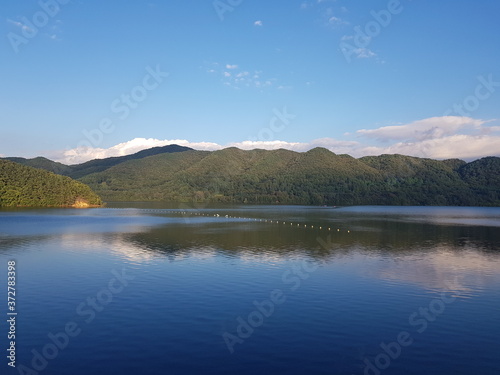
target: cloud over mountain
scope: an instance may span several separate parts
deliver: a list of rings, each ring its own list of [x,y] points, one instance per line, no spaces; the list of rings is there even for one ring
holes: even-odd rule
[[[222,144],[207,141],[201,142],[193,142],[183,139],[136,138],[108,148],[78,148],[53,152],[48,157],[66,164],[75,164],[98,158],[128,155],[148,148],[173,144],[189,147],[198,150],[217,150],[229,147],[235,147],[246,150],[259,148],[270,150],[281,148],[296,151],[306,151],[316,147],[324,147],[338,154],[347,154],[357,157],[370,155],[393,154],[398,154],[439,159],[456,158],[471,160],[487,156],[495,156],[500,155],[500,126],[485,126],[494,120],[483,120],[466,117],[448,116],[424,119],[407,124],[380,127],[375,129],[362,129],[355,132],[356,139],[341,140],[327,137],[304,142],[293,142],[280,140],[258,141],[249,140]]]

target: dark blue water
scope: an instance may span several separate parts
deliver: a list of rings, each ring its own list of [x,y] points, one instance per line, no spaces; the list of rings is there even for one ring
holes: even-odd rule
[[[194,208],[187,207],[161,208],[156,205],[136,205],[130,208],[0,211],[0,287],[1,319],[0,350],[8,354],[7,261],[16,261],[16,369],[8,366],[9,359],[2,355],[0,374],[86,375],[91,374],[359,374],[500,374],[500,208],[388,207],[315,208],[266,206]]]

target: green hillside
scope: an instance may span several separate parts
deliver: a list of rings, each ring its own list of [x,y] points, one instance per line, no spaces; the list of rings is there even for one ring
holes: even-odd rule
[[[372,200],[385,204],[408,205],[408,204],[423,205],[473,205],[477,204],[476,200],[470,187],[455,170],[460,163],[453,161],[442,161],[399,155],[380,155],[360,158],[360,161],[376,169],[383,178],[383,184],[376,188]]]
[[[185,151],[192,150],[191,148],[175,145],[168,145],[166,146],[156,147],[140,151],[133,154],[122,156],[91,160],[85,163],[70,165],[66,165],[41,157],[30,159],[15,157],[4,158],[4,160],[8,160],[31,167],[43,169],[55,173],[77,179],[90,174],[100,172],[127,161],[140,159],[146,157],[159,154],[180,152]]]
[[[72,169],[71,167],[48,159],[43,157],[38,157],[30,159],[23,158],[17,157],[8,157],[3,160],[7,160],[35,168],[43,169],[57,174],[63,175],[67,175],[71,173]]]
[[[475,200],[482,205],[491,205],[500,206],[500,158],[496,157],[487,157],[462,166],[458,171],[463,181],[470,186],[474,194]]]
[[[101,196],[106,196],[105,201],[155,201],[168,200],[177,201],[184,200],[191,194],[193,189],[183,181],[176,177],[186,169],[203,159],[209,153],[198,151],[187,151],[180,153],[173,153],[163,154],[142,159],[129,161],[113,167],[103,172],[93,174],[83,177],[81,181],[98,189]]]
[[[328,205],[490,205],[499,205],[500,185],[500,158],[485,158],[468,164],[457,159],[441,161],[398,155],[386,155],[356,159],[347,155],[338,155],[320,147],[303,153],[284,150],[258,150],[245,151],[233,148],[213,152],[191,151],[169,154],[161,154],[121,163],[98,173],[93,173],[80,178],[108,201],[212,201],[219,202]]]
[[[111,167],[131,160],[135,160],[158,154],[173,153],[181,152],[191,150],[190,148],[177,145],[167,145],[169,146],[156,147],[140,151],[134,154],[117,157],[111,157],[109,158],[92,160],[84,163],[71,166],[71,170],[67,175],[72,178],[77,179],[92,173],[103,171]]]
[[[83,164],[68,166],[42,158],[29,159],[9,158],[26,164],[76,178],[88,185],[106,201],[131,201],[222,202],[266,204],[347,205],[461,205],[500,206],[500,157],[488,157],[469,163],[456,159],[442,161],[399,155],[386,155],[365,157],[357,159],[347,155],[338,155],[323,148],[317,148],[301,153],[282,149],[269,151],[257,149],[249,151],[232,148],[211,152],[194,150],[176,145],[171,145],[142,151],[133,155],[89,161]],[[19,187],[4,195],[10,199],[19,195]],[[68,205],[67,192],[62,200],[48,205]],[[25,187],[25,197],[30,188]],[[31,199],[27,205],[36,204]]]
[[[102,204],[100,197],[93,192],[87,185],[64,176],[59,175],[40,169],[30,167],[6,160],[0,160],[0,207],[59,207],[68,206],[79,207],[98,206]]]

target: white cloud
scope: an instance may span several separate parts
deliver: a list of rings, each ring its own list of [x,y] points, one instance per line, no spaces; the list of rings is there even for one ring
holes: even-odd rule
[[[456,158],[470,160],[488,156],[500,156],[500,136],[471,135],[459,134],[436,139],[429,139],[417,142],[400,142],[384,148],[375,147],[365,148],[362,153],[377,155],[384,154],[401,154],[436,159],[445,159]]]
[[[256,26],[260,26],[258,27],[263,26],[263,22],[259,20],[257,21],[255,21],[254,24]]]
[[[20,22],[7,19],[8,22],[21,29],[25,31],[32,32],[33,30],[28,26]]]
[[[334,27],[336,28],[340,26],[348,25],[350,23],[342,18],[338,16],[338,13],[347,13],[347,8],[343,7],[339,7],[335,0],[316,0],[314,1],[310,1],[302,2],[300,6],[302,10],[316,9],[317,14],[320,19],[323,26],[331,28]]]
[[[56,41],[60,41],[59,33],[61,32],[59,25],[63,22],[59,20],[55,20],[54,24],[48,29],[52,30],[48,33],[43,33],[43,36],[44,35],[50,39]],[[27,25],[21,22],[12,20],[7,18],[7,22],[11,24],[20,29],[29,33],[34,33],[35,30],[34,30]]]
[[[328,22],[331,24],[343,24],[344,22],[343,20],[337,17],[333,16],[329,18]]]
[[[213,151],[229,147],[235,147],[246,150],[259,149],[273,150],[281,148],[299,152],[303,152],[315,147],[325,147],[337,153],[348,153],[353,151],[360,143],[352,141],[341,141],[329,138],[318,139],[310,142],[290,142],[278,140],[270,141],[250,141],[234,142],[223,145],[211,142],[191,142],[187,140],[175,139],[162,140],[151,138],[136,138],[130,141],[122,143],[106,149],[102,148],[90,148],[84,147],[55,152],[48,156],[53,160],[66,164],[78,164],[89,160],[128,155],[149,148],[175,144],[199,150]]]
[[[330,138],[321,138],[306,142],[291,142],[279,140],[267,141],[254,141],[250,140],[225,144],[220,144],[212,142],[192,142],[181,139],[171,139],[137,138],[106,149],[102,148],[81,148],[54,152],[46,157],[67,164],[76,164],[98,158],[104,158],[132,154],[144,149],[172,144],[176,144],[199,150],[213,151],[229,147],[235,147],[246,150],[258,148],[272,150],[281,148],[299,152],[303,152],[316,147],[323,147],[338,154],[348,154],[354,157],[360,157],[370,155],[397,154],[438,159],[456,158],[468,160],[472,160],[487,156],[500,156],[500,135],[492,135],[491,132],[500,132],[500,126],[483,127],[487,121],[463,117],[446,116],[430,118],[403,125],[381,127],[373,130],[360,130],[355,132],[365,138],[393,142],[386,145],[372,144],[351,140],[341,140]]]
[[[250,71],[241,69],[238,64],[229,64],[223,65],[216,63],[209,63],[209,67],[206,68],[206,72],[219,74],[222,78],[221,80],[223,85],[236,89],[255,88],[262,90],[267,89],[272,87],[276,88],[280,87],[282,88],[286,87],[289,88],[289,86],[279,84],[276,78],[266,77],[262,74],[263,72],[259,70]]]
[[[385,142],[397,141],[387,146],[367,146],[357,151],[363,154],[371,154],[376,155],[384,153],[389,154],[401,154],[439,159],[458,158],[470,160],[486,156],[492,156],[500,155],[500,137],[487,134],[496,131],[500,127],[496,126],[485,127],[484,124],[495,120],[487,121],[468,117],[450,116],[443,116],[424,119],[408,124],[382,127],[370,130],[363,129],[356,131],[359,135]]]
[[[477,129],[488,121],[479,120],[467,117],[451,116],[446,116],[442,117],[435,117],[417,121],[409,124],[393,126],[388,126],[370,130],[363,129],[357,131],[358,134],[383,141],[396,140],[423,140],[437,138],[454,134],[461,129],[471,127]]]
[[[295,150],[301,147],[302,144],[298,142],[289,142],[277,140],[272,141],[250,141],[236,142],[232,143],[220,148],[231,147],[236,147],[245,150],[260,149],[273,150],[282,148],[291,150]]]
[[[368,58],[375,57],[376,55],[373,51],[367,48],[357,48],[353,50],[353,51],[357,58]]]
[[[190,142],[186,140],[176,139],[162,140],[151,138],[135,138],[133,140],[121,143],[106,149],[102,148],[94,148],[82,147],[66,150],[53,152],[49,157],[53,160],[66,164],[78,164],[90,160],[121,156],[132,154],[148,148],[164,146],[174,144],[194,148],[198,150],[215,150],[224,148],[216,143],[206,142]]]
[[[365,58],[377,57],[376,53],[368,48],[364,47],[356,47],[348,43],[354,39],[354,35],[343,35],[340,39],[341,43],[342,42],[340,46],[343,53],[347,56],[353,55],[357,58]],[[367,43],[371,42],[371,37],[366,38]]]
[[[331,26],[347,25],[350,23],[344,20],[339,17],[338,17],[337,13],[333,8],[329,7],[324,12],[324,13],[323,17],[327,20],[327,24]]]

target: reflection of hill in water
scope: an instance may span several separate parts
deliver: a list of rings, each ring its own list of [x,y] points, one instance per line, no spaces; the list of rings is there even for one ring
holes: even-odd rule
[[[219,210],[221,217],[215,217],[212,210],[209,217],[196,216],[192,214],[185,216],[137,210],[131,213],[120,210],[97,211],[98,215],[57,217],[53,215],[43,216],[43,222],[36,224],[36,219],[30,218],[26,225],[19,225],[15,222],[9,223],[15,230],[9,235],[4,232],[9,228],[3,227],[0,236],[0,249],[8,247],[21,246],[27,242],[39,241],[46,237],[62,235],[80,235],[84,242],[92,241],[97,249],[101,243],[117,236],[123,241],[129,242],[143,251],[154,252],[158,255],[177,254],[199,248],[210,248],[228,256],[237,256],[241,253],[274,253],[279,256],[297,253],[320,259],[355,249],[372,253],[394,256],[406,254],[431,252],[438,248],[446,248],[455,251],[471,250],[494,255],[500,254],[500,232],[497,227],[454,225],[450,224],[438,225],[413,218],[407,220],[401,216],[385,215],[344,214],[332,216],[319,211],[306,212],[302,210],[296,215],[280,214],[275,208],[267,213],[238,212],[242,218],[224,218],[225,211]],[[116,215],[109,214],[117,211]]]
[[[209,260],[216,257],[269,264],[301,259],[332,262],[341,258],[357,263],[352,269],[366,277],[384,280],[390,283],[411,283],[427,288],[468,290],[467,283],[480,285],[486,282],[486,278],[500,274],[500,232],[497,227],[454,225],[446,222],[436,226],[437,219],[425,220],[416,216],[410,217],[395,215],[335,212],[305,209],[281,213],[276,207],[264,212],[250,209],[245,212],[220,211],[219,217],[213,217],[215,211],[204,217],[191,214],[187,216],[137,210],[130,212],[115,210],[95,211],[98,217],[67,216],[64,225],[51,226],[46,233],[43,225],[6,235],[4,227],[0,236],[0,253],[13,253],[35,248],[37,243],[49,241],[59,244],[64,251],[111,253],[135,263],[163,260],[176,261],[191,259]],[[226,212],[245,218],[225,218]],[[255,221],[259,217],[269,221]]]
[[[243,251],[254,251],[273,252],[284,255],[298,251],[305,252],[313,257],[323,257],[355,247],[364,251],[395,254],[432,251],[437,247],[445,246],[456,250],[469,249],[496,254],[500,246],[500,234],[497,228],[484,227],[438,226],[428,224],[399,222],[375,222],[367,220],[346,225],[345,223],[333,226],[329,232],[324,225],[319,231],[320,223],[309,222],[308,227],[285,224],[281,221],[272,223],[239,221],[233,222],[216,221],[197,225],[195,221],[187,225],[172,224],[154,227],[147,231],[126,235],[129,239],[147,249],[163,253],[176,252],[195,247],[212,247],[231,256]],[[329,246],[322,246],[326,242]]]

